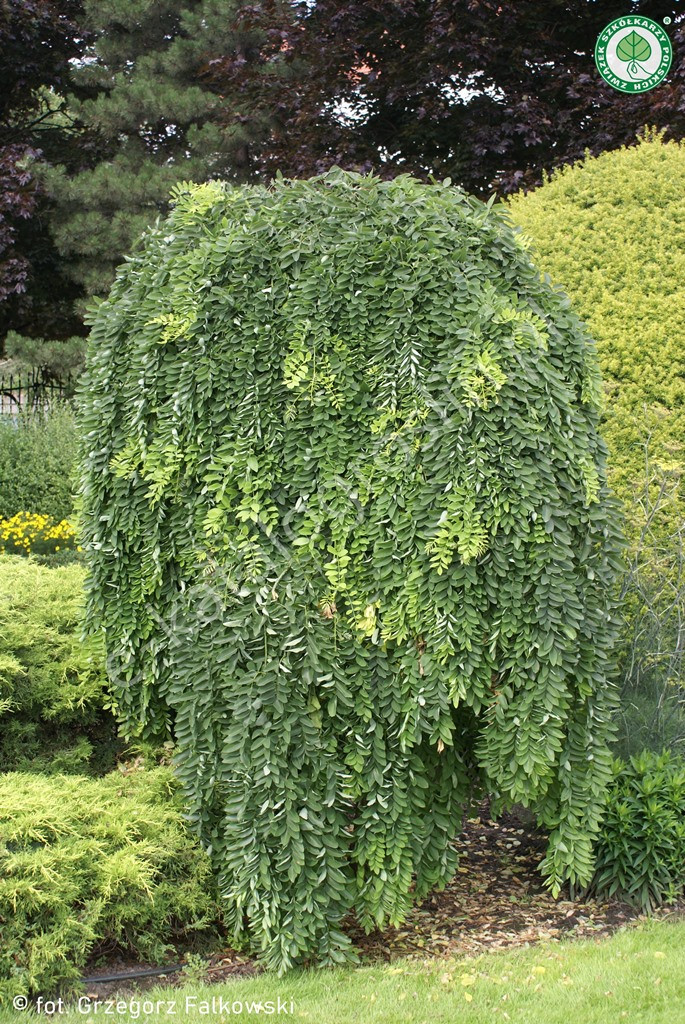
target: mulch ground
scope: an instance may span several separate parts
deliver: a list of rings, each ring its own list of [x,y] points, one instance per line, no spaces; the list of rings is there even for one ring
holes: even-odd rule
[[[538,867],[545,854],[546,838],[527,818],[511,813],[494,822],[488,816],[487,804],[481,807],[481,816],[468,820],[459,842],[462,853],[455,879],[442,891],[431,895],[412,911],[403,925],[366,935],[353,925],[348,930],[363,962],[376,962],[411,956],[421,957],[471,955],[491,950],[523,946],[542,940],[606,935],[640,917],[636,908],[615,900],[552,898],[545,889]],[[250,958],[228,950],[210,957],[207,981],[217,982],[256,973],[260,968]],[[100,998],[143,990],[154,985],[184,983],[185,977],[181,972],[155,977],[88,984],[85,991]],[[85,973],[100,976],[126,973],[149,966],[116,959],[103,965],[102,958]],[[670,909],[664,913],[685,912],[685,907]]]
[[[633,906],[614,901],[554,899],[545,888],[538,867],[545,854],[546,837],[528,821],[515,814],[503,815],[497,823],[489,819],[485,804],[480,817],[468,820],[459,842],[461,857],[456,876],[443,891],[432,894],[412,911],[402,926],[366,936],[362,933],[355,934],[354,939],[363,956],[387,961],[406,955],[473,955],[489,950],[525,945],[544,939],[607,934],[640,916]]]

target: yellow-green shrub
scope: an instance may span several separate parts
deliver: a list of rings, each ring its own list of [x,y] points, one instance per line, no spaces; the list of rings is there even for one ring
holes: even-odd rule
[[[208,857],[189,835],[173,793],[173,776],[168,767],[122,775],[118,771],[100,779],[66,776],[55,777],[10,773],[0,777],[0,999],[38,992],[49,994],[75,985],[88,958],[99,944],[116,944],[142,957],[163,958],[170,941],[213,925],[217,916],[217,902]]]
[[[685,738],[685,667],[681,625],[685,612],[685,502],[683,467],[685,456],[685,143],[664,143],[658,133],[647,131],[638,145],[606,153],[558,171],[533,193],[515,195],[509,202],[510,215],[530,241],[539,266],[562,286],[597,341],[606,395],[602,431],[610,449],[609,477],[624,502],[630,546],[627,571],[622,586],[624,628],[619,653],[619,677],[622,682],[620,749],[626,756],[645,747],[680,746]]]
[[[81,639],[84,579],[84,569],[78,564],[49,569],[27,558],[0,556],[0,770],[77,770],[81,772],[111,766],[116,736],[115,717],[107,710],[108,696],[103,650],[98,638]]]
[[[658,134],[648,132],[636,146],[609,152],[555,172],[540,189],[515,196],[508,202],[512,219],[532,241],[539,266],[566,291],[597,342],[607,399],[603,429],[611,454],[610,471],[614,486],[626,503],[629,523],[634,537],[644,518],[635,496],[643,493],[645,477],[645,440],[649,437],[649,457],[672,473],[681,474],[685,436],[685,143],[663,142]],[[670,505],[668,518],[673,524],[683,513],[682,503]]]

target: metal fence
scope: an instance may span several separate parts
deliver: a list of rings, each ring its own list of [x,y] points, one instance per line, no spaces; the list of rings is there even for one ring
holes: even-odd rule
[[[73,394],[73,382],[70,376],[63,380],[57,380],[48,376],[43,371],[29,371],[23,374],[0,376],[0,415],[10,415],[15,416],[21,413],[45,412],[53,402],[70,399]]]

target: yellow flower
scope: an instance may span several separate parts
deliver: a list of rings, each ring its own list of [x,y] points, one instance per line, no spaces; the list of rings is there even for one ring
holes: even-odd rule
[[[44,551],[59,551],[65,548],[75,548],[76,533],[72,525],[65,519],[56,524],[49,516],[42,514],[20,512],[0,522],[0,550],[9,550],[21,554],[28,555],[36,544],[41,545]]]

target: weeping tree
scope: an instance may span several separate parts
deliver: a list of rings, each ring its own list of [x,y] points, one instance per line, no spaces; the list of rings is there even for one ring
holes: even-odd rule
[[[406,176],[390,182],[334,171],[317,179],[235,189],[219,182],[177,186],[169,219],[148,230],[94,314],[81,415],[84,441],[82,503],[89,563],[89,623],[104,632],[112,687],[127,732],[171,736],[190,818],[214,862],[235,940],[250,943],[268,965],[283,968],[311,955],[335,961],[347,956],[343,920],[352,910],[365,929],[401,921],[414,901],[447,882],[455,869],[463,810],[474,785],[503,805],[518,801],[533,809],[550,838],[543,869],[551,888],[588,880],[610,762],[607,746],[614,693],[606,675],[615,625],[609,599],[621,547],[616,511],[605,485],[605,446],[596,432],[601,391],[594,347],[563,295],[541,279],[513,230],[494,210],[446,183],[426,185]]]

